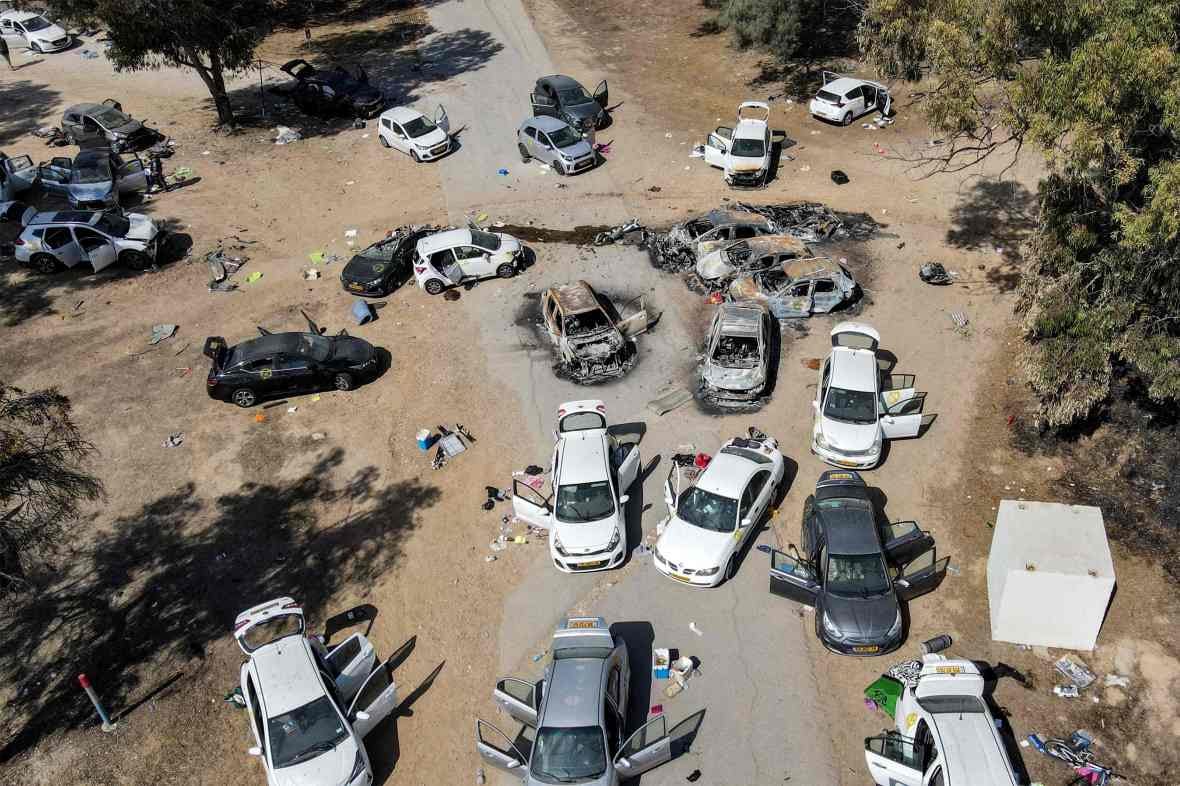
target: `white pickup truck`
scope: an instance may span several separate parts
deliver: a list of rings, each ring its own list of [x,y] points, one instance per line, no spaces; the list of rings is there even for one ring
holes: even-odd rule
[[[1017,786],[1018,781],[1000,735],[998,725],[984,698],[984,678],[973,661],[930,654],[924,656],[916,686],[906,685],[896,707],[896,729],[865,740],[865,759],[876,786],[944,786],[962,784],[973,786]]]
[[[769,177],[772,147],[771,135],[769,125],[770,107],[766,102],[748,101],[740,104],[737,113],[737,121],[734,127],[719,127],[709,135],[704,147],[705,163],[724,170],[725,182],[732,187],[759,187],[765,185]]]

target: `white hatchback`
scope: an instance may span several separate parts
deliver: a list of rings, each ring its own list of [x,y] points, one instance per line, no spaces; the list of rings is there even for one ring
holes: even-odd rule
[[[616,567],[624,561],[627,551],[625,510],[629,497],[627,492],[638,476],[641,461],[638,445],[622,442],[608,431],[605,404],[597,399],[563,403],[558,410],[550,479],[552,490],[549,494],[519,478],[513,483],[513,507],[516,516],[531,525],[548,530],[550,554],[555,567],[565,573],[595,571]]]
[[[823,76],[824,84],[809,104],[809,111],[812,116],[841,124],[846,126],[862,115],[879,109],[884,117],[890,114],[891,98],[887,87],[879,83],[840,75],[824,71]]]
[[[435,233],[419,240],[416,246],[413,270],[416,282],[429,294],[437,295],[449,287],[490,277],[510,278],[520,271],[524,261],[522,244],[510,235],[473,229],[453,229]]]
[[[419,111],[408,107],[397,107],[382,112],[378,121],[378,139],[383,147],[396,149],[411,156],[415,162],[435,160],[446,155],[452,148],[449,119],[443,106],[438,106],[433,121]]]

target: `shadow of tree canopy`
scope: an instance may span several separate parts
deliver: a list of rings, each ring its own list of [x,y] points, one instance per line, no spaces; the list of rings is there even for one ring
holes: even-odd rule
[[[285,5],[287,16],[278,21],[293,27],[335,24],[361,24],[394,12],[415,8],[424,9],[447,0],[355,0],[351,2],[339,0],[303,0],[299,2],[290,2]]]
[[[32,150],[32,146],[43,147],[43,141],[31,137],[22,139],[41,125],[38,119],[46,107],[55,106],[60,99],[61,92],[46,85],[34,83],[26,79],[0,81],[0,105],[4,111],[0,113],[0,146],[9,146],[20,140],[24,149],[5,151],[12,155],[27,152],[36,162],[49,156],[38,157],[39,151]]]
[[[0,751],[0,762],[6,762],[51,732],[92,721],[93,709],[74,683],[78,672],[96,675],[109,708],[116,712],[147,682],[143,666],[204,657],[208,644],[229,635],[236,615],[250,605],[288,593],[315,614],[343,587],[368,584],[398,563],[404,539],[417,525],[418,513],[438,501],[438,488],[407,480],[378,488],[379,471],[368,466],[338,488],[325,478],[342,463],[343,451],[336,449],[322,456],[303,479],[283,484],[245,482],[238,490],[207,503],[191,482],[159,497],[134,514],[116,519],[68,580],[48,590],[15,600],[0,612],[7,642],[0,660],[0,678],[17,687],[16,697],[6,705],[5,746]],[[342,501],[358,512],[332,523],[317,522],[316,505]],[[208,516],[208,524],[193,524]]]
[[[951,226],[946,233],[946,240],[952,246],[967,250],[977,250],[997,247],[1002,248],[1004,257],[1010,260],[1019,259],[1019,247],[1036,226],[1036,202],[1034,194],[1016,181],[988,179],[979,179],[951,210]]]

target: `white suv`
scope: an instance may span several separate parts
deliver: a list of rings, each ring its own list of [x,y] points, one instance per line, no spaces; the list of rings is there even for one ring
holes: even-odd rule
[[[735,128],[719,127],[708,136],[704,149],[705,162],[724,171],[725,182],[732,187],[762,187],[768,182],[772,150],[772,139],[769,125],[770,107],[766,102],[748,101],[739,104]]]
[[[262,760],[269,786],[371,786],[374,777],[362,739],[398,706],[390,662],[377,665],[375,649],[362,634],[353,634],[328,651],[317,639],[306,635],[303,609],[287,596],[250,608],[235,620],[234,636],[248,659],[241,667],[241,687],[256,745],[248,751]]]
[[[513,504],[515,516],[529,524],[549,530],[550,554],[556,569],[568,573],[601,570],[616,567],[622,563],[627,552],[625,508],[629,498],[626,492],[638,477],[641,456],[637,444],[623,443],[607,431],[605,403],[596,399],[563,403],[559,408],[550,480],[554,492],[548,494],[520,479],[513,480]]]
[[[19,262],[28,264],[42,272],[51,273],[64,268],[72,268],[83,262],[89,263],[96,273],[118,261],[133,269],[145,269],[156,263],[160,230],[148,216],[134,213],[120,214],[114,211],[77,210],[38,213],[27,222],[24,230],[15,242],[15,257]]]

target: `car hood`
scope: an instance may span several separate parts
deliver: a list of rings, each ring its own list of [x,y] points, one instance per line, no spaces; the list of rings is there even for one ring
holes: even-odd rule
[[[130,225],[126,237],[130,239],[139,240],[145,242],[152,240],[158,233],[158,228],[154,222],[146,215],[134,213],[130,213],[125,215],[128,220]]]
[[[272,770],[275,783],[281,786],[322,786],[326,784],[343,784],[352,770],[357,752],[357,745],[352,738],[348,737],[332,750],[298,764]]]
[[[32,39],[48,41],[55,41],[68,35],[63,28],[55,24],[52,24],[48,27],[29,34]]]
[[[422,136],[414,138],[412,141],[415,146],[423,149],[427,149],[433,147],[446,141],[448,137],[447,133],[437,126],[434,130]]]
[[[344,267],[341,274],[343,278],[353,281],[366,282],[376,279],[384,275],[395,263],[361,256],[354,256]]]
[[[144,127],[142,123],[138,120],[130,119],[127,123],[114,127],[108,129],[109,132],[121,137],[129,137],[141,131]]]
[[[656,546],[661,556],[679,566],[694,569],[710,568],[718,565],[726,554],[727,549],[734,541],[734,533],[723,533],[707,530],[688,523],[674,515],[656,542]]]
[[[827,418],[823,418],[821,422],[821,429],[824,439],[828,445],[838,450],[855,451],[862,451],[870,449],[876,440],[880,426],[876,422],[864,424],[838,421]]]
[[[824,611],[832,622],[847,636],[860,640],[874,641],[882,639],[893,625],[899,610],[899,605],[894,593],[890,591],[880,595],[867,598],[836,595],[829,593],[824,597]]]
[[[560,148],[558,152],[570,158],[577,159],[593,154],[593,148],[585,139],[581,139],[572,145],[562,148]]]
[[[765,378],[760,364],[751,369],[736,369],[723,367],[711,361],[704,363],[703,378],[706,383],[714,387],[736,390],[750,389],[762,384]]]
[[[520,252],[522,247],[520,241],[513,237],[507,234],[497,233],[497,237],[499,237],[501,242],[499,248],[491,254],[492,260],[496,262],[510,261],[510,259]]]
[[[738,157],[731,154],[730,159],[730,165],[732,170],[741,172],[752,171],[758,171],[765,167],[766,156],[756,157]]]
[[[358,365],[366,362],[373,357],[375,351],[372,345],[362,339],[350,336],[336,337],[334,341],[332,360],[337,363],[351,365]]]
[[[82,184],[78,183],[67,185],[68,192],[76,201],[95,201],[101,199],[109,194],[113,188],[113,181],[104,181],[106,182],[86,183]]]
[[[575,555],[584,551],[597,551],[605,548],[618,528],[617,512],[605,518],[597,521],[586,523],[577,523],[563,522],[555,520],[554,532],[559,538],[563,547],[568,553]]]
[[[601,106],[597,103],[592,101],[586,103],[563,107],[565,114],[580,121],[584,120],[597,118],[602,110]]]
[[[723,258],[721,248],[701,256],[698,260],[696,267],[697,274],[704,280],[713,280],[725,277],[734,273],[734,268]]]

